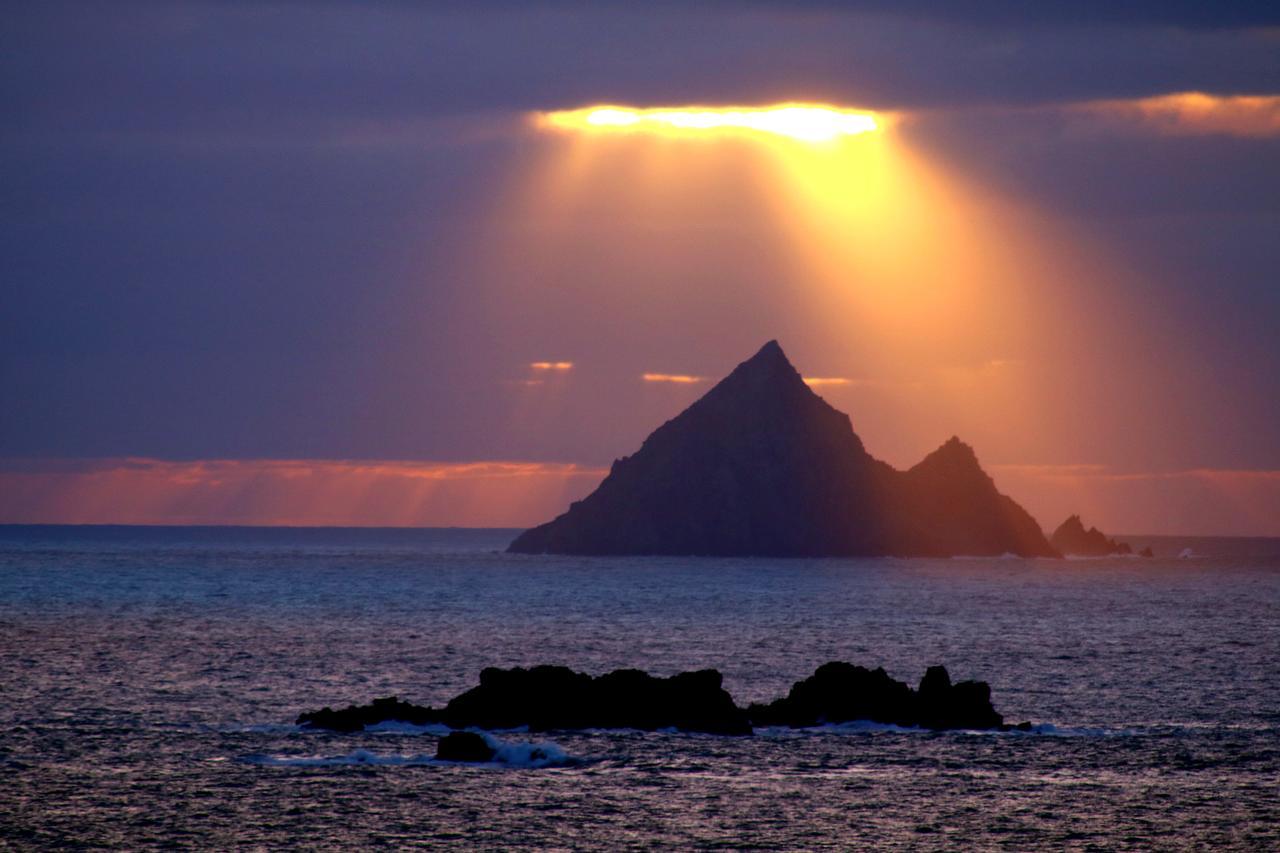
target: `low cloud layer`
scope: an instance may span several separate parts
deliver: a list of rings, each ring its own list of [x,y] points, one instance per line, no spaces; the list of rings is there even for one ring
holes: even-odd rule
[[[1280,470],[1223,470],[1203,469],[1168,472],[1115,472],[1098,465],[995,465],[991,471],[999,487],[1023,503],[1049,533],[1071,514],[1080,514],[1088,524],[1100,526],[1109,533],[1192,535],[1280,536]]]
[[[98,460],[6,460],[0,464],[0,523],[239,525],[435,526],[526,527],[548,520],[594,489],[608,470],[569,464],[506,462],[441,463],[333,460],[210,460],[102,459]],[[1149,473],[1115,473],[1100,465],[990,465],[997,486],[1027,507],[1048,532],[1073,513],[1111,533],[1280,536],[1280,471],[1197,470]]]
[[[422,462],[318,460],[215,460],[175,461],[142,459],[8,461],[0,467],[0,523],[322,526],[457,526],[524,527],[545,521],[594,488],[605,471],[568,464],[485,462],[443,464]]]

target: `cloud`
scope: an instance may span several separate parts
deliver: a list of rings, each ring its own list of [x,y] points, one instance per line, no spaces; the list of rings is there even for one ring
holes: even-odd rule
[[[834,386],[841,386],[853,384],[857,384],[854,380],[842,377],[805,377],[804,382],[811,387]]]
[[[570,370],[574,367],[574,363],[570,361],[536,361],[530,363],[529,367],[536,371],[556,371],[561,372]]]
[[[608,472],[604,468],[569,464],[519,461],[423,462],[383,460],[268,459],[216,459],[177,461],[146,458],[106,458],[98,459],[0,459],[0,523],[211,524],[318,526],[457,526],[524,527],[549,519],[591,491]],[[1048,531],[1075,512],[1110,533],[1280,536],[1280,470],[1195,469],[1165,472],[1119,472],[1100,465],[989,465],[999,487],[1027,507]]]
[[[298,459],[174,461],[144,458],[76,460],[5,460],[0,463],[0,523],[132,524],[338,526],[467,526],[524,527],[549,519],[589,492],[607,472],[603,469],[569,464],[499,461],[451,463]]]
[[[1000,488],[1027,507],[1049,532],[1070,514],[1078,514],[1109,533],[1192,535],[1280,536],[1280,470],[1214,469],[1201,468],[1166,472],[1120,472],[1101,465],[990,465],[991,471]]]
[[[1248,137],[1280,137],[1280,95],[1214,95],[1202,92],[1183,92],[1134,99],[1106,100],[1078,105],[1077,110],[1109,119],[1136,124],[1164,135],[1222,135]]]
[[[243,148],[308,140],[315,146],[432,146],[442,135],[471,137],[482,130],[440,126],[446,115],[485,123],[487,116],[598,103],[756,103],[807,97],[858,107],[889,109],[932,104],[1024,103],[1142,95],[1181,90],[1253,92],[1280,89],[1272,27],[1280,25],[1276,4],[931,2],[845,2],[670,3],[657,12],[641,3],[329,3],[323,14],[291,2],[61,2],[49,0],[7,17],[11,46],[0,58],[6,133],[123,139],[230,145]]]
[[[690,384],[695,384],[707,381],[706,377],[682,374],[650,373],[647,372],[642,374],[643,381],[653,383]]]

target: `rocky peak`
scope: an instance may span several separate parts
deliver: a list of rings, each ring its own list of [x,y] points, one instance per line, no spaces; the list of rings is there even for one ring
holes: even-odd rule
[[[869,456],[845,414],[832,407],[808,386],[777,342],[771,340],[687,409],[655,430],[634,455],[618,460],[597,490],[554,520],[521,534],[510,550],[533,553],[747,555],[771,556],[914,555],[1055,554],[1034,520],[998,490],[983,471],[972,448],[954,437],[906,473]]]
[[[954,435],[943,444],[910,469],[910,473],[933,475],[981,474],[985,478],[974,449]]]

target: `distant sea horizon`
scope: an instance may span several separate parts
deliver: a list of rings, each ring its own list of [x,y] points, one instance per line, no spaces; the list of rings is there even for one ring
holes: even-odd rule
[[[492,548],[504,549],[511,539],[527,528],[516,526],[471,527],[461,526],[289,525],[263,524],[194,524],[0,523],[0,539],[25,539],[42,531],[55,535],[59,540],[128,537],[138,536],[165,539],[234,539],[238,533],[259,541],[277,541],[295,534],[313,541],[329,536],[375,540],[379,535],[411,542],[416,537],[427,537],[437,546],[441,544],[440,535],[461,537],[458,542],[472,547],[484,544],[471,538],[492,539]],[[1262,536],[1197,534],[1149,534],[1107,531],[1108,536],[1132,545],[1137,550],[1149,546],[1157,556],[1280,556],[1280,536]],[[1103,559],[1126,559],[1119,555],[1115,557],[1091,558],[1069,557],[1069,561]],[[968,559],[972,557],[961,555],[951,559]],[[847,557],[833,557],[828,559],[860,559]]]

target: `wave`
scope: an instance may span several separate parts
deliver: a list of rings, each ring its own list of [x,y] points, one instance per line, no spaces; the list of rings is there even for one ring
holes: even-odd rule
[[[380,734],[430,735],[443,736],[452,731],[448,726],[438,723],[420,725],[399,721],[385,721],[367,726],[363,729],[363,733]]]
[[[241,757],[241,761],[245,763],[266,766],[293,767],[323,767],[356,765],[401,766],[417,766],[443,763],[426,754],[414,755],[378,755],[363,749],[358,749],[344,755],[328,756],[308,756],[252,754]]]
[[[285,767],[394,766],[452,766],[459,762],[442,761],[427,753],[411,755],[373,753],[366,749],[356,749],[349,753],[330,756],[273,755],[258,753],[242,756],[239,760],[245,763],[262,766]],[[503,741],[485,732],[477,732],[496,753],[490,762],[479,762],[477,766],[496,766],[535,769],[569,766],[582,763],[581,759],[574,758],[554,743],[509,742]]]
[[[795,729],[783,726],[758,727],[755,734],[770,737],[800,737],[814,733],[854,734],[873,733],[895,733],[913,735],[952,735],[1013,736],[1099,737],[1136,736],[1143,733],[1135,729],[1112,729],[1100,727],[1060,727],[1050,723],[1033,724],[1028,729],[959,729],[939,731],[921,727],[909,727],[871,721],[849,721]]]
[[[579,762],[571,757],[555,743],[504,742],[484,732],[479,732],[495,751],[494,763],[504,764],[515,767],[526,767],[535,768],[565,766]]]
[[[1066,726],[1060,727],[1050,723],[1034,724],[1030,729],[1024,730],[1013,729],[1008,731],[1001,731],[991,732],[994,734],[1020,736],[1090,737],[1127,737],[1141,735],[1141,731],[1134,729],[1121,729],[1083,726],[1077,727]]]

